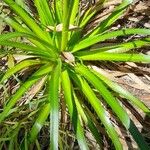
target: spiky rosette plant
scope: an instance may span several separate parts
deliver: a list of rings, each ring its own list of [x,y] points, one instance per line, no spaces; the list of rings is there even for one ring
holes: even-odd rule
[[[106,108],[106,103],[112,111],[117,122],[121,123],[132,136],[138,145],[140,149],[147,150],[149,149],[142,136],[119,100],[122,97],[129,101],[134,106],[140,109],[148,115],[150,113],[150,109],[137,98],[102,74],[98,72],[90,66],[95,61],[102,63],[105,61],[150,63],[150,56],[133,51],[134,48],[139,48],[150,44],[150,37],[125,43],[116,43],[111,46],[107,45],[103,47],[92,48],[93,45],[109,39],[137,34],[146,36],[150,34],[150,30],[135,28],[110,31],[112,24],[124,13],[126,9],[132,2],[132,0],[123,0],[121,4],[103,21],[95,27],[90,29],[85,35],[83,32],[89,22],[103,7],[105,0],[100,1],[85,11],[81,15],[80,10],[80,0],[55,0],[51,2],[47,0],[33,0],[38,12],[35,17],[30,15],[25,5],[21,5],[13,0],[3,0],[11,9],[14,13],[11,17],[1,14],[3,20],[15,30],[13,32],[0,35],[0,45],[4,47],[12,47],[11,51],[3,49],[2,54],[7,55],[7,53],[24,55],[28,56],[6,71],[1,79],[1,83],[4,87],[10,77],[16,75],[27,68],[34,69],[30,75],[23,83],[20,83],[17,89],[10,98],[3,102],[2,108],[0,114],[0,126],[5,129],[0,138],[1,147],[8,145],[9,148],[16,149],[17,145],[27,149],[34,143],[38,144],[38,135],[44,125],[48,122],[50,138],[49,149],[63,149],[63,141],[59,129],[61,130],[60,124],[66,124],[64,120],[66,112],[69,112],[70,120],[77,140],[79,145],[80,149],[88,149],[88,145],[84,133],[85,126],[89,129],[99,146],[102,147],[101,134],[101,129],[97,127],[103,125],[108,136],[111,140],[117,150],[121,150],[122,146],[117,132],[109,116],[109,113]],[[38,86],[40,81],[44,81],[40,85],[42,90],[46,89],[40,101],[27,98],[26,102],[19,104],[23,97],[33,85]],[[20,110],[25,107],[29,111],[25,113],[26,117],[19,119],[18,114]],[[22,129],[25,129],[22,140],[18,145],[18,140]],[[12,121],[14,123],[12,127],[7,125]],[[23,40],[17,40],[19,36]],[[119,94],[114,95],[115,92]]]

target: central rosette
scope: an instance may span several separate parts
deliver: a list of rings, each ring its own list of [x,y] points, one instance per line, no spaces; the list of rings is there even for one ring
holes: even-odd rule
[[[67,63],[69,64],[73,64],[75,62],[75,58],[71,52],[62,52],[61,55],[61,59]]]

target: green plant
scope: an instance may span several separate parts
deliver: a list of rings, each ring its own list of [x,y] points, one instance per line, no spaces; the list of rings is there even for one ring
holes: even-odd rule
[[[2,111],[0,114],[0,120],[1,126],[5,126],[3,133],[0,139],[1,145],[8,143],[10,150],[21,145],[26,149],[34,143],[39,146],[37,136],[46,121],[50,121],[50,149],[57,149],[63,147],[59,129],[60,116],[59,112],[61,107],[61,119],[68,110],[75,134],[79,145],[81,149],[89,149],[84,134],[84,125],[88,127],[100,147],[102,146],[100,131],[97,127],[103,124],[106,131],[113,143],[116,149],[121,150],[122,146],[114,126],[109,118],[108,113],[103,104],[105,102],[110,107],[114,114],[117,121],[121,123],[130,133],[140,148],[144,150],[149,149],[142,136],[119,101],[120,96],[123,97],[148,115],[150,114],[150,109],[146,106],[138,99],[121,87],[90,67],[93,61],[99,61],[100,64],[104,61],[120,61],[143,62],[150,63],[150,56],[136,53],[132,49],[148,45],[150,42],[150,37],[125,43],[114,44],[113,46],[105,46],[101,48],[91,49],[94,44],[113,38],[135,34],[150,35],[150,29],[123,29],[115,31],[110,31],[112,24],[124,13],[126,9],[132,2],[132,0],[123,0],[121,4],[115,9],[107,19],[98,24],[96,28],[90,29],[89,33],[83,34],[85,28],[91,19],[100,10],[101,10],[105,0],[102,0],[91,7],[81,15],[79,8],[80,0],[54,0],[50,6],[48,0],[35,0],[34,2],[38,12],[38,17],[33,18],[27,11],[27,7],[19,3],[12,0],[3,0],[17,15],[11,17],[0,14],[5,22],[13,28],[15,32],[8,33],[0,35],[0,45],[15,48],[9,52],[2,49],[1,54],[5,55],[10,54],[22,54],[29,57],[19,62],[6,71],[1,79],[1,83],[5,88],[5,83],[10,77],[15,75],[26,68],[34,69],[32,75],[22,83],[20,83],[19,87],[15,93],[6,101],[4,101]],[[39,86],[38,82],[43,80],[40,86],[45,88],[44,98],[37,102],[31,99],[27,100],[28,102],[22,105],[18,105],[22,98],[33,85]],[[25,128],[23,141],[18,146],[18,138],[21,128]],[[26,117],[18,119],[19,111],[25,107],[27,108]],[[15,122],[11,128],[6,124],[6,120]],[[26,124],[27,121],[32,119],[32,123]],[[22,40],[18,40],[18,37],[22,37]],[[118,92],[119,96],[113,94]],[[91,106],[93,111],[89,110]],[[24,39],[29,40],[24,42]]]

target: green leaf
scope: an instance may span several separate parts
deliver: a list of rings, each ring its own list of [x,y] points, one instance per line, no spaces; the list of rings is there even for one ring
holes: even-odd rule
[[[89,7],[89,9],[85,11],[82,17],[80,17],[80,26],[81,28],[85,27],[92,18],[92,16],[93,18],[95,14],[96,15],[103,7],[103,5],[104,1],[100,1],[96,3],[93,7]]]
[[[116,113],[117,116],[123,124],[127,129],[129,128],[130,120],[130,119],[125,111],[121,106],[120,104],[113,96],[108,90],[98,77],[93,74],[89,69],[82,65],[77,65],[75,69],[75,70],[86,78],[99,92],[105,100],[107,103],[112,109],[114,113]]]
[[[116,149],[121,150],[122,150],[122,144],[120,142],[118,135],[113,126],[108,116],[106,111],[100,101],[96,96],[95,94],[88,84],[84,79],[79,76],[74,75],[76,74],[71,73],[71,77],[72,77],[74,81],[82,91],[87,98],[90,103],[100,119],[105,127],[109,137],[110,137],[112,141],[115,146]]]
[[[53,9],[54,7],[54,12],[55,16],[54,14],[55,20],[56,25],[57,24],[62,23],[62,8],[63,10],[62,6],[63,0],[54,0],[54,4]]]
[[[122,53],[130,51],[130,50],[140,48],[144,46],[149,46],[150,44],[150,38],[143,38],[145,39],[138,40],[134,40],[129,42],[123,43],[118,43],[110,45],[103,46],[99,48],[94,48],[88,49],[74,53],[76,54],[83,55],[87,53],[88,51],[88,54],[94,54],[102,52],[113,53]],[[134,50],[133,51],[134,53]]]
[[[25,60],[23,61],[22,61],[17,64],[12,68],[8,70],[7,71],[2,78],[0,82],[2,83],[3,82],[7,79],[9,78],[14,74],[21,70],[30,66],[41,64],[47,63],[46,62],[38,60]]]
[[[47,0],[41,0],[43,1],[39,0],[35,0],[34,2],[36,7],[38,11],[38,13],[40,17],[41,23],[46,26],[49,25],[54,25],[54,19],[52,15],[52,13],[49,7],[48,2]]]
[[[150,110],[144,103],[134,96],[129,92],[120,86],[116,83],[113,82],[106,77],[94,70],[90,69],[93,73],[94,71],[95,76],[96,75],[104,82],[113,90],[118,93],[125,98],[130,101],[136,106],[142,110],[144,111],[142,112],[149,113],[150,113]]]
[[[131,41],[131,42],[124,43],[115,45],[108,47],[103,47],[103,48],[108,50],[105,52],[114,53],[123,53],[128,51],[132,49],[144,47],[142,46],[149,46],[150,44],[150,38],[146,38],[144,39]]]
[[[62,5],[63,11],[63,15],[62,22],[63,26],[62,31],[62,36],[61,47],[61,51],[67,50],[66,49],[66,48],[68,40],[68,34],[69,30],[68,32],[70,19],[69,16],[70,18],[70,7],[72,6],[69,6],[72,4],[68,1],[70,0],[64,0],[63,3],[63,7]],[[67,4],[71,4],[69,5]]]
[[[6,40],[4,41],[0,41],[0,45],[13,47],[14,48],[20,48],[18,49],[23,50],[28,52],[32,52],[34,54],[38,54],[42,56],[44,56],[48,58],[52,56],[52,57],[56,57],[55,56],[52,51],[52,53],[51,53],[48,51],[44,49],[41,49],[37,47],[25,44],[19,42],[15,42]]]
[[[73,0],[72,4],[73,3],[70,19],[70,23],[71,25],[76,24],[77,21],[76,18],[79,12],[79,2],[81,1],[77,0]]]
[[[50,112],[50,103],[46,103],[46,105],[45,103],[40,111],[40,113],[39,113],[37,118],[33,126],[32,127],[30,132],[29,133],[29,139],[28,137],[29,142],[33,143],[36,139],[37,136],[44,124],[46,120],[47,119]]]
[[[130,132],[134,139],[137,143],[139,147],[139,148],[144,149],[149,149],[147,144],[144,140],[144,139],[134,124],[132,120],[131,121],[128,115],[121,105],[119,103],[111,94],[103,84],[99,78],[88,69],[82,65],[78,65],[75,69],[76,69],[76,71],[85,77],[101,94],[107,103],[112,109],[114,113],[116,113],[117,116],[126,128]],[[138,134],[139,138],[137,138],[137,136]]]
[[[11,109],[21,97],[33,84],[46,74],[50,72],[52,68],[52,67],[48,65],[45,65],[43,66],[30,77],[26,82],[21,85],[21,86],[17,91],[10,99],[8,103],[4,108],[2,113],[0,113],[0,124],[9,114],[9,112]]]
[[[99,24],[92,32],[91,34],[90,32],[90,36],[92,36],[103,32],[109,28],[107,27],[110,27],[117,19],[121,17],[124,12],[125,12],[127,8],[133,1],[134,0],[122,0],[121,4],[115,8],[115,9],[111,14],[111,15],[106,18],[108,19],[106,19]]]
[[[84,150],[88,149],[88,147],[84,136],[84,132],[80,122],[76,106],[73,96],[72,86],[70,80],[67,70],[66,70],[62,72],[62,86],[64,93],[65,99],[70,115],[72,123],[73,124],[76,135],[76,137],[80,147],[80,149],[84,149]]]
[[[139,149],[142,150],[146,150],[150,149],[150,148],[146,142],[145,141],[141,134],[138,130],[134,123],[133,122],[132,120],[130,123],[130,128],[128,129],[134,139],[138,145]]]
[[[61,67],[61,60],[58,60],[58,64],[54,68],[51,74],[51,77],[49,83],[49,91],[48,95],[49,93],[48,99],[50,103],[51,107],[50,116],[50,149],[53,150],[57,150],[58,148],[58,142],[59,126],[59,93],[60,83]]]
[[[73,47],[74,48],[70,50],[73,52],[75,52],[88,47],[97,43],[100,42],[104,41],[108,39],[114,38],[120,36],[125,36],[133,34],[149,35],[150,35],[150,30],[148,29],[140,29],[132,28],[130,29],[125,29],[109,32],[104,34],[100,34],[90,37],[84,39],[78,43]]]
[[[11,17],[12,18],[8,17],[4,17],[6,18],[3,18],[6,23],[16,30],[16,31],[30,34],[34,34],[34,37],[35,35],[29,28],[25,27],[24,27],[16,21]],[[38,47],[42,49],[46,49],[47,51],[47,49],[43,44],[42,46],[41,42],[39,42],[33,39],[29,38],[28,37],[29,41],[30,41]]]
[[[83,109],[83,107],[87,107],[82,103],[80,102],[78,97],[76,95],[74,91],[74,95],[73,93],[75,101],[78,112],[82,118],[85,123],[85,126],[86,124],[89,128],[91,132],[96,140],[96,141],[99,145],[101,149],[103,147],[102,144],[102,140],[101,136],[98,131],[96,127],[93,122],[92,117],[91,119],[87,112]]]
[[[118,61],[133,62],[148,62],[149,64],[150,60],[150,56],[149,55],[139,54],[133,54],[135,53],[128,54],[122,53],[124,54],[118,53],[120,54],[110,53],[102,52],[94,54],[95,53],[91,54],[88,54],[88,51],[86,54],[82,56],[83,55],[79,56],[81,58],[79,59],[86,60],[97,60],[101,61],[103,60],[114,61]]]
[[[37,43],[38,41],[39,42],[45,46],[43,46],[42,46],[42,50],[48,52],[54,57],[56,57],[56,48],[52,45],[36,36],[33,34],[18,32],[11,32],[13,33],[8,33],[0,35],[0,42],[1,42],[0,44],[7,45],[9,45],[9,42],[6,42],[6,40],[9,40],[13,38],[20,37],[26,37],[34,40],[34,41],[36,40],[36,43],[39,45],[39,43]],[[10,42],[10,44],[11,46],[11,43],[14,43],[12,42]],[[15,45],[19,45],[21,44],[17,44]],[[13,45],[15,44],[12,44]],[[41,45],[40,46],[41,48]],[[44,47],[44,50],[43,48]],[[46,48],[48,49],[45,49]]]
[[[31,34],[19,32],[12,32],[8,33],[2,34],[0,36],[0,41],[4,41],[7,40],[14,38],[23,36],[28,37],[34,38]]]
[[[48,43],[52,43],[48,40],[51,40],[47,37],[46,32],[42,31],[42,30],[38,25],[27,12],[16,3],[12,0],[4,0],[4,2],[10,6],[12,10],[13,9],[14,10],[16,14],[19,14],[17,15],[21,17],[21,18],[31,30],[35,33],[42,39],[48,42]]]

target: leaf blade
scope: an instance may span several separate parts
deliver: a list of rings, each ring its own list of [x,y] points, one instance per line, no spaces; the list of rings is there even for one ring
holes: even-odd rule
[[[56,66],[53,70],[51,74],[51,77],[49,83],[49,92],[48,101],[49,101],[51,106],[50,117],[50,149],[53,150],[57,150],[58,148],[58,143],[59,127],[59,91],[60,83],[61,67],[61,60],[58,60],[58,64]]]

